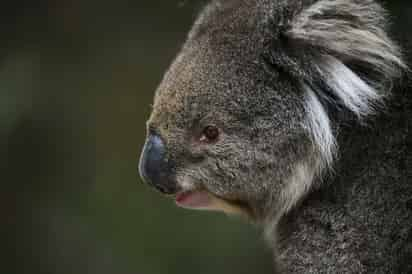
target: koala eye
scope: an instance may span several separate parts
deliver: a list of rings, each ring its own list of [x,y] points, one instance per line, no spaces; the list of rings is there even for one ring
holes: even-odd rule
[[[206,127],[205,127],[202,133],[202,135],[200,139],[201,142],[212,143],[212,142],[216,142],[220,134],[220,133],[219,129],[215,126],[208,126]]]

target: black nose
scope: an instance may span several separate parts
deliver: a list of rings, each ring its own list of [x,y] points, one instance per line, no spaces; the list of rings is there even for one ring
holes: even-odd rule
[[[161,192],[167,194],[172,194],[176,193],[176,184],[173,179],[172,168],[173,170],[172,162],[167,159],[167,155],[165,146],[163,141],[158,135],[150,134],[148,137],[142,152],[139,165],[139,171],[140,175],[145,182],[154,187]]]

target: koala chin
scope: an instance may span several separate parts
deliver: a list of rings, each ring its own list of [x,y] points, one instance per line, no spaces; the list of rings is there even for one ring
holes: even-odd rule
[[[147,124],[148,135],[139,164],[139,171],[145,182],[162,193],[174,197],[179,207],[218,211],[246,216],[252,221],[262,225],[273,247],[276,267],[280,273],[406,273],[412,270],[412,198],[410,132],[412,113],[411,92],[397,84],[407,69],[400,48],[389,36],[387,13],[381,5],[372,0],[214,0],[206,5],[194,24],[181,50],[166,73],[156,92],[152,112]]]

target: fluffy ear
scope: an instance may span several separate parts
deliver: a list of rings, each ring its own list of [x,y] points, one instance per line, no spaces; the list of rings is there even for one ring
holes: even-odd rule
[[[312,87],[322,87],[323,91],[315,90],[317,94],[330,99],[339,105],[347,108],[360,118],[372,112],[376,103],[385,95],[385,91],[391,88],[393,79],[398,78],[406,67],[402,59],[399,47],[386,34],[387,24],[386,11],[378,4],[372,0],[318,0],[311,5],[300,10],[290,22],[289,28],[285,33],[288,39],[295,42],[304,47],[311,47],[315,54],[313,68],[317,75],[313,77],[319,83],[307,83]]]
[[[299,79],[305,94],[307,117],[305,125],[321,157],[322,166],[331,166],[337,148],[331,120],[327,110],[330,107],[337,109],[347,109],[360,119],[374,112],[376,107],[389,92],[394,80],[399,77],[406,68],[399,47],[387,36],[387,16],[385,10],[373,0],[310,0],[311,5],[299,8],[288,22],[287,27],[283,34],[287,42],[285,49],[292,48],[287,55],[297,64],[305,71]]]

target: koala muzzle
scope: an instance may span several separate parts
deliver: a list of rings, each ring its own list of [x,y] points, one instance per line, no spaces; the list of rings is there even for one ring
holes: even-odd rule
[[[150,185],[154,187],[159,191],[165,194],[175,194],[177,191],[177,185],[173,177],[172,171],[173,169],[171,161],[167,159],[167,154],[166,148],[162,139],[158,135],[150,134],[147,139],[142,152],[139,165],[139,171],[140,175],[145,182]]]

